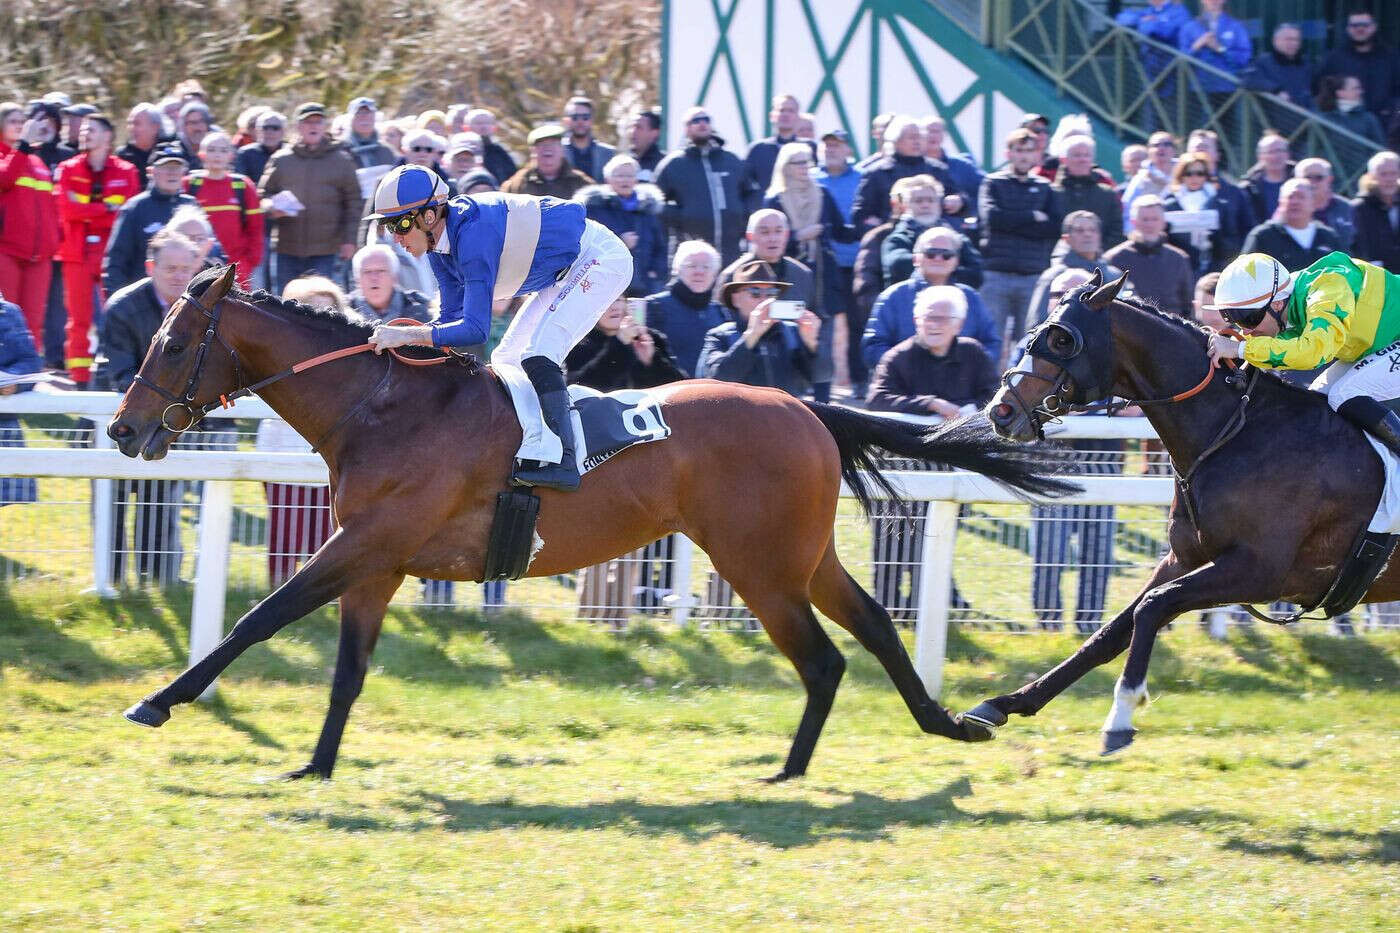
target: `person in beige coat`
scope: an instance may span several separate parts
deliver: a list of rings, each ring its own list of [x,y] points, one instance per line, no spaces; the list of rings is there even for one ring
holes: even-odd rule
[[[355,252],[356,231],[364,201],[356,173],[356,162],[345,146],[328,138],[325,106],[308,101],[294,111],[299,138],[295,144],[272,155],[259,186],[272,227],[271,241],[274,285],[280,295],[291,280],[309,272],[334,279],[337,259],[348,261]]]

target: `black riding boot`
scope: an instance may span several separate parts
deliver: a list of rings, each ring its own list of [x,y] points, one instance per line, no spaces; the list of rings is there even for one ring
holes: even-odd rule
[[[563,372],[559,365],[545,357],[535,356],[524,360],[521,364],[538,397],[545,425],[560,438],[562,445],[561,459],[559,464],[540,463],[536,466],[528,466],[518,461],[510,482],[518,486],[539,486],[565,491],[572,491],[578,489],[579,479],[575,461],[575,446],[570,401]]]
[[[1358,396],[1342,403],[1337,410],[1339,414],[1379,440],[1400,455],[1400,417],[1393,408],[1373,398],[1365,396]]]

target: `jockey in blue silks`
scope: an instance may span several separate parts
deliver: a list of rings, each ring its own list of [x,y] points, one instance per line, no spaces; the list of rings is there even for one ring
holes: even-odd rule
[[[583,205],[554,198],[496,193],[451,197],[447,186],[434,171],[412,164],[393,168],[378,184],[373,217],[413,257],[427,255],[440,288],[440,319],[428,325],[377,325],[370,340],[378,351],[404,345],[459,347],[485,343],[489,332],[492,300],[532,295],[512,321],[490,360],[494,370],[507,386],[524,434],[511,479],[512,484],[572,490],[579,484],[569,400],[562,365],[566,355],[632,281],[632,257],[625,244],[605,227],[585,218]]]

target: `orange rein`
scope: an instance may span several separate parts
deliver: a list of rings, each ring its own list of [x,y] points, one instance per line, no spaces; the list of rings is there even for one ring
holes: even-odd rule
[[[287,375],[298,374],[325,363],[355,355],[372,350],[374,344],[366,343],[328,352],[294,364],[291,368],[252,387],[242,390],[232,398],[228,395],[219,395],[220,401],[225,409],[231,408],[239,395],[246,394]],[[432,366],[442,364],[453,358],[449,355],[430,359],[418,359],[406,356],[400,353],[397,348],[389,348],[387,352],[396,360],[410,366]],[[385,323],[392,325],[404,324],[417,325],[423,323],[410,318],[398,318]]]

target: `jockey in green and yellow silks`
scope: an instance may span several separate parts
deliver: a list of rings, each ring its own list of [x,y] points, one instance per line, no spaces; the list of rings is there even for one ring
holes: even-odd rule
[[[1400,275],[1333,251],[1299,272],[1289,273],[1276,259],[1259,253],[1241,255],[1222,272],[1213,309],[1247,333],[1243,342],[1226,335],[1213,335],[1208,351],[1213,359],[1240,358],[1259,367],[1310,370],[1331,363],[1311,387],[1326,394],[1331,407],[1400,453],[1400,418],[1393,409],[1400,406]]]

